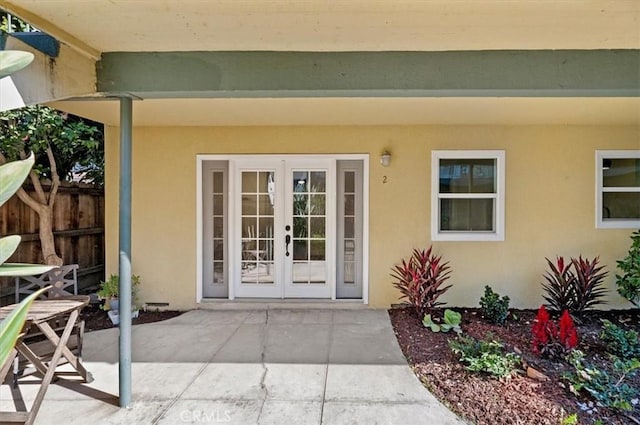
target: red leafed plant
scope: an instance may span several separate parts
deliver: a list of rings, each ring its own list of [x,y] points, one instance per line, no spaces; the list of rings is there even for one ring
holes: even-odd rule
[[[578,345],[578,334],[575,326],[568,311],[565,309],[557,325],[551,318],[543,304],[539,309],[532,328],[532,348],[535,353],[546,357],[557,358],[561,358]]]
[[[422,250],[414,249],[412,256],[407,260],[402,260],[401,264],[393,266],[391,275],[396,281],[392,284],[401,291],[401,295],[400,299],[406,298],[408,303],[414,307],[419,318],[422,319],[425,314],[435,307],[445,303],[436,300],[453,285],[443,286],[444,282],[450,278],[450,269],[447,262],[442,262],[442,258],[432,253],[432,246],[426,250]]]

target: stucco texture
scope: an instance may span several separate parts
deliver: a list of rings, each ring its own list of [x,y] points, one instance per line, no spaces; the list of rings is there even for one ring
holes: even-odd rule
[[[566,256],[599,256],[608,269],[609,308],[631,307],[615,291],[615,261],[626,254],[632,229],[595,229],[595,150],[600,149],[640,149],[640,129],[636,126],[415,126],[321,127],[300,126],[296,127],[169,127],[135,128],[133,136],[132,249],[133,271],[142,277],[140,298],[144,302],[170,302],[170,308],[185,309],[196,307],[196,154],[351,153],[370,154],[369,304],[376,308],[398,302],[398,292],[391,286],[390,268],[414,249],[430,245],[431,151],[439,149],[504,149],[506,153],[506,225],[504,242],[433,242],[435,250],[451,263],[453,286],[443,298],[451,306],[476,306],[486,284],[501,294],[510,295],[512,307],[537,307],[542,301],[542,275],[546,269],[545,257]],[[107,273],[117,273],[118,243],[118,128],[107,127],[106,180]],[[386,149],[392,153],[391,166],[383,167],[378,163],[379,154]]]

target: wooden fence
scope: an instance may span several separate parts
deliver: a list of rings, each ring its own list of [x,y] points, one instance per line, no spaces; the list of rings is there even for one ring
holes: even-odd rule
[[[57,252],[66,264],[79,264],[78,281],[79,290],[96,285],[104,278],[104,191],[89,184],[64,182],[59,189],[54,207],[53,227]],[[22,236],[22,241],[16,253],[10,258],[8,262],[43,263],[38,232],[39,227],[37,214],[15,196],[0,208],[0,235],[4,236],[16,234]],[[12,302],[14,287],[13,279],[0,278],[0,306]],[[28,193],[33,193],[33,188],[25,187]],[[44,185],[43,190],[48,191],[48,187]]]

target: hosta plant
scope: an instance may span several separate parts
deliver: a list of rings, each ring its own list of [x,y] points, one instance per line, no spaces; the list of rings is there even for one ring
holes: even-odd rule
[[[423,325],[428,328],[433,332],[447,332],[451,330],[457,333],[462,333],[460,326],[462,317],[460,313],[447,309],[446,309],[444,313],[443,320],[441,324],[439,321],[432,319],[431,314],[426,314],[423,319]]]
[[[510,300],[508,296],[503,296],[502,298],[487,285],[485,289],[484,295],[480,298],[480,303],[482,315],[485,319],[493,323],[503,325],[508,316],[509,312],[509,302]]]
[[[534,352],[543,356],[551,358],[562,358],[577,346],[578,342],[578,336],[576,328],[567,310],[564,311],[557,325],[550,317],[543,304],[539,309],[537,316],[532,327],[532,348]]]
[[[434,308],[445,303],[438,301],[439,297],[449,289],[451,285],[444,285],[450,276],[450,269],[447,262],[443,262],[441,257],[432,253],[432,246],[425,250],[414,249],[412,256],[407,260],[403,259],[400,264],[393,266],[391,276],[396,280],[392,283],[401,293],[400,299],[405,299],[415,310],[420,319]]]
[[[627,255],[624,259],[617,261],[617,267],[622,273],[616,276],[616,283],[618,287],[618,293],[636,306],[640,308],[640,230],[631,233],[632,244]]]

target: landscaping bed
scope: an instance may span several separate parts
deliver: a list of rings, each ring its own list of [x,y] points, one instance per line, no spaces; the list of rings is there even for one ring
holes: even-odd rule
[[[391,309],[389,313],[399,344],[409,363],[420,380],[436,397],[464,419],[477,425],[490,424],[640,424],[640,403],[635,397],[632,401],[632,411],[623,412],[601,406],[583,390],[576,396],[569,391],[569,382],[562,376],[576,371],[569,363],[561,359],[554,360],[544,358],[534,352],[532,346],[532,327],[537,313],[532,310],[511,310],[504,325],[492,324],[481,317],[480,309],[452,309],[462,314],[462,333],[482,340],[492,333],[494,339],[502,342],[504,351],[517,353],[522,361],[515,374],[508,378],[496,379],[485,374],[469,372],[449,347],[448,340],[456,337],[455,333],[433,332],[422,324],[412,307]],[[585,353],[585,361],[597,366],[606,364],[609,360],[605,345],[600,336],[602,325],[601,319],[606,319],[627,329],[640,330],[640,310],[586,312],[582,323],[576,326],[579,339],[578,349]],[[528,377],[525,371],[528,366],[545,375],[548,380],[539,380]],[[624,381],[631,386],[640,389],[640,373]],[[437,309],[433,311],[434,318],[442,318],[443,309]]]
[[[114,328],[114,326],[108,316],[106,311],[102,310],[98,304],[92,304],[83,309],[81,315],[81,319],[85,320],[85,331],[91,331]],[[171,310],[164,311],[146,310],[148,311],[141,310],[137,318],[132,319],[132,324],[135,325],[156,322],[166,320],[180,315],[183,312]]]

